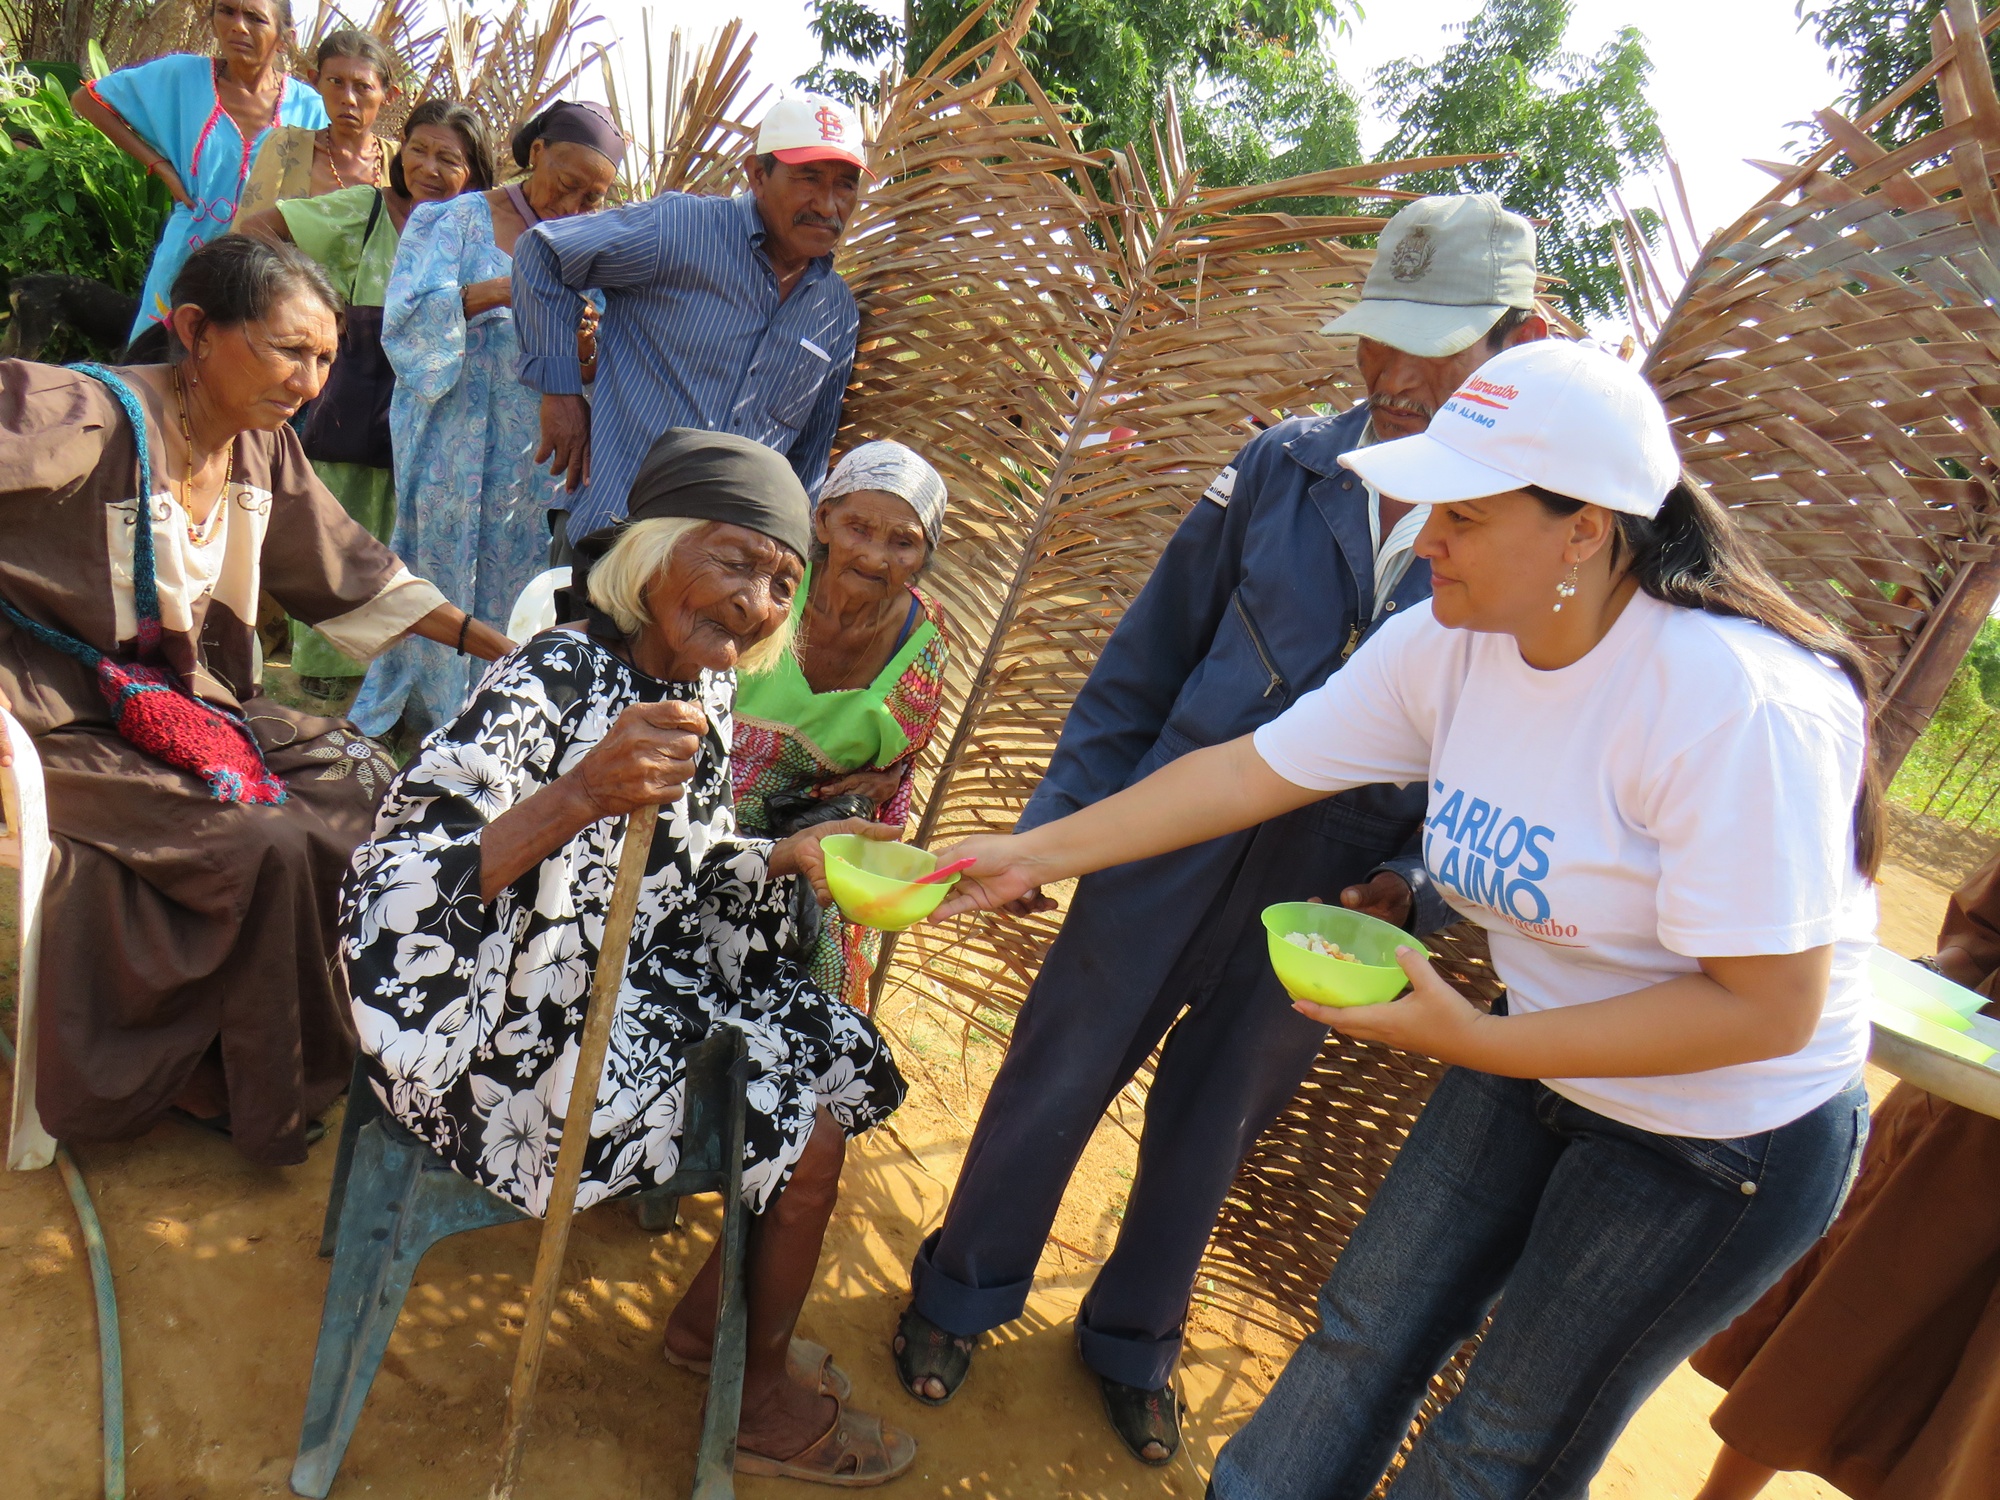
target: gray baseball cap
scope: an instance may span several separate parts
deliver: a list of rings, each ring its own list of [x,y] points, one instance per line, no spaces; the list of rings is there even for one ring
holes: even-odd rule
[[[1442,357],[1459,353],[1489,331],[1509,308],[1531,309],[1535,304],[1535,230],[1528,220],[1505,209],[1496,195],[1485,194],[1428,196],[1407,204],[1381,231],[1375,258],[1357,304],[1323,326],[1322,333],[1361,335],[1419,357]]]

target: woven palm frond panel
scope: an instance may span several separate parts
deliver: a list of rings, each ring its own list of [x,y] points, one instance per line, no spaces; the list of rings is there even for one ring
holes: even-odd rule
[[[622,50],[602,54],[602,78],[613,117],[630,144],[620,173],[619,196],[635,202],[669,191],[724,195],[741,187],[742,158],[754,139],[754,124],[768,91],[751,92],[749,71],[753,39],[744,35],[740,20],[728,20],[708,43],[695,47],[678,27],[663,38],[664,57],[656,57],[650,12],[642,12],[638,71],[631,69],[632,54]]]
[[[1898,94],[1928,84],[1940,90],[1945,127],[1890,154],[1867,135],[1886,105],[1854,122],[1828,109],[1817,115],[1828,144],[1708,246],[1645,365],[1669,407],[1687,466],[1749,527],[1766,566],[1808,607],[1836,623],[1875,656],[1892,700],[1881,731],[1884,751],[1897,761],[1931,711],[1993,594],[1948,612],[1939,608],[1966,572],[1990,561],[2000,503],[2000,316],[2000,213],[1992,175],[2000,153],[2000,106],[1970,0],[1939,16],[1936,61]],[[1910,674],[1941,651],[1950,658],[1929,696]]]
[[[858,211],[842,267],[863,307],[861,343],[841,444],[892,435],[925,451],[951,485],[952,507],[929,583],[948,610],[956,649],[947,686],[948,719],[933,742],[916,838],[925,843],[1009,828],[1041,777],[1076,691],[1182,515],[1256,427],[1321,402],[1347,406],[1360,390],[1349,351],[1317,335],[1323,320],[1356,294],[1371,257],[1341,239],[1380,227],[1376,215],[1301,217],[1257,211],[1271,197],[1372,193],[1375,178],[1437,162],[1377,164],[1247,189],[1201,190],[1170,130],[1151,153],[1085,153],[1002,33],[964,56],[943,55],[899,85],[884,106],[874,152],[881,179]],[[989,1026],[1022,1000],[1056,924],[977,917],[904,935],[895,971],[974,1025]]]

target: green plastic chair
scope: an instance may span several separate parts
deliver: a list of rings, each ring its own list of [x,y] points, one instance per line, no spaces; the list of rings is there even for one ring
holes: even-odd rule
[[[527,1218],[518,1208],[453,1170],[385,1112],[358,1065],[340,1138],[320,1253],[333,1259],[291,1488],[296,1495],[326,1500],[419,1265],[428,1248],[450,1235]],[[647,1198],[668,1204],[687,1194],[719,1190],[724,1196],[722,1285],[706,1408],[692,1494],[695,1500],[733,1500],[733,1462],[744,1371],[747,1312],[742,1281],[748,1217],[740,1200],[748,1058],[742,1033],[725,1026],[687,1053],[686,1109],[678,1174]]]

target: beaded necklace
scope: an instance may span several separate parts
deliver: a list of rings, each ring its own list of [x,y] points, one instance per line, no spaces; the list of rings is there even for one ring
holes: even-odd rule
[[[226,507],[227,493],[233,477],[234,443],[229,444],[224,479],[207,522],[197,525],[193,519],[193,473],[195,466],[195,451],[185,390],[178,366],[169,373],[176,397],[181,430],[187,447],[187,462],[181,484],[181,498],[185,519],[185,530],[189,543],[198,548],[206,546],[213,538]]]
[[[373,149],[369,163],[371,184],[380,187],[382,178],[382,149],[380,137],[371,134]],[[343,189],[347,186],[338,168],[335,158],[330,130],[323,130],[318,134],[324,139],[329,167],[336,185],[336,189]]]

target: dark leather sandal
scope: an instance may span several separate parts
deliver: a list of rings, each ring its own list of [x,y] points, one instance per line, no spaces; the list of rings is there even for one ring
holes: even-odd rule
[[[956,1336],[923,1316],[911,1305],[902,1312],[891,1348],[899,1378],[908,1395],[927,1405],[940,1406],[949,1401],[967,1378],[978,1336]],[[918,1390],[916,1381],[935,1378],[945,1387],[945,1394],[936,1398]]]
[[[1172,1462],[1181,1442],[1180,1421],[1186,1410],[1173,1387],[1147,1389],[1125,1385],[1100,1375],[1100,1384],[1107,1413],[1114,1430],[1134,1457],[1149,1466],[1160,1467]]]
[[[837,1487],[858,1488],[880,1485],[905,1473],[914,1463],[917,1443],[910,1435],[883,1423],[876,1415],[852,1410],[838,1402],[835,1417],[828,1431],[806,1449],[789,1459],[779,1460],[738,1448],[734,1459],[734,1472],[747,1475],[788,1478]]]

